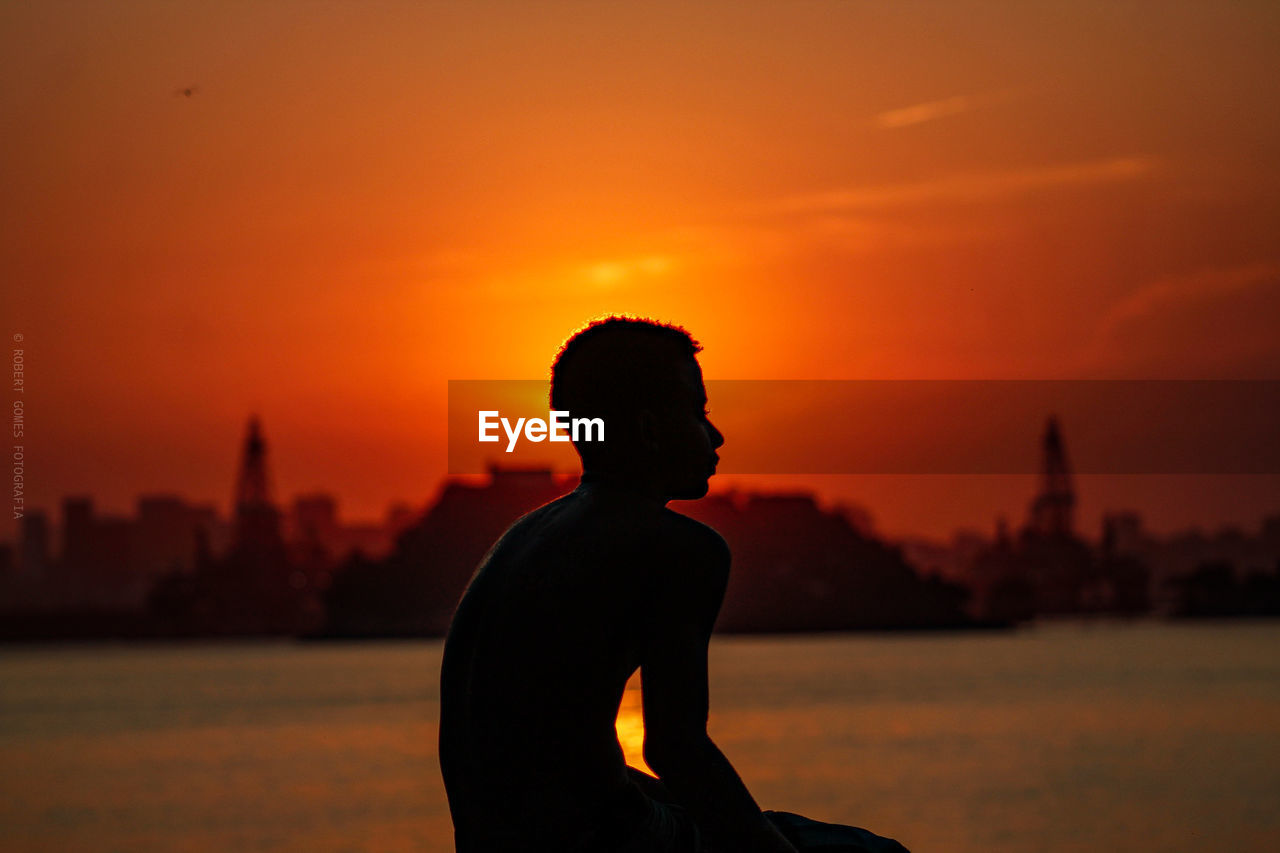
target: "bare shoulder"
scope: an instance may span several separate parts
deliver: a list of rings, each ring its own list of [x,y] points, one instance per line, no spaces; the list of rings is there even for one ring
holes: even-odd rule
[[[670,509],[663,509],[658,521],[664,535],[684,548],[692,549],[704,556],[722,556],[727,559],[729,555],[729,548],[725,540],[715,529],[704,523]]]
[[[661,539],[672,550],[667,556],[675,563],[690,566],[714,577],[727,574],[731,558],[729,546],[721,535],[713,528],[694,519],[669,509],[664,509],[659,520]]]

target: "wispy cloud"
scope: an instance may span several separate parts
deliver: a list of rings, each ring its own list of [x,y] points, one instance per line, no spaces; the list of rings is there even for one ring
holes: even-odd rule
[[[978,105],[980,99],[970,96],[959,95],[940,100],[927,102],[882,112],[875,117],[874,124],[883,129],[894,129],[923,123],[938,119],[956,115],[970,111]]]
[[[1269,318],[1275,315],[1275,304],[1280,295],[1280,262],[1268,261],[1230,267],[1206,268],[1142,283],[1101,312],[1091,334],[1082,338],[1076,354],[1063,357],[1075,374],[1102,378],[1112,376],[1142,377],[1175,376],[1181,378],[1272,377],[1280,354]]]
[[[1123,157],[1010,171],[955,175],[919,182],[843,189],[785,197],[764,203],[756,209],[757,213],[796,214],[860,210],[900,206],[936,201],[967,200],[1013,195],[1067,186],[1125,182],[1143,177],[1155,168],[1154,161],[1141,157]]]
[[[1098,336],[1110,338],[1123,326],[1148,316],[1185,306],[1224,298],[1265,285],[1280,286],[1280,263],[1269,262],[1222,269],[1201,271],[1193,274],[1160,280],[1146,284],[1116,303],[1103,316],[1098,325]]]

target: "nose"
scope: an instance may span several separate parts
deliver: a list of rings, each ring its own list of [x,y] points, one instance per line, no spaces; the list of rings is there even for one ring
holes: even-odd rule
[[[712,447],[714,449],[721,447],[724,443],[724,435],[708,420],[706,424],[709,431],[709,435],[711,439]]]

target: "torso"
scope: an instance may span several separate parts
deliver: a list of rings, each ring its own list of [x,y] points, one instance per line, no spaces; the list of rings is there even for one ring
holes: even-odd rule
[[[640,666],[652,621],[655,570],[671,537],[664,532],[677,514],[621,495],[582,488],[523,517],[504,535],[485,558],[459,606],[445,646],[441,690],[440,759],[460,850],[603,849],[603,840],[623,835],[649,811],[644,797],[629,780],[614,724],[628,677]]]

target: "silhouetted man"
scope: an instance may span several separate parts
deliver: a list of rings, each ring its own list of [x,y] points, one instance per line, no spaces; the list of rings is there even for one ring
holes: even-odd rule
[[[666,508],[667,501],[705,496],[724,438],[709,421],[696,344],[682,328],[613,317],[588,327],[565,344],[552,370],[552,409],[605,420],[605,442],[576,442],[584,468],[577,490],[524,516],[504,534],[485,557],[458,608],[445,646],[441,688],[440,759],[459,853],[701,851],[795,853],[779,826],[796,838],[826,826],[784,813],[762,813],[731,765],[707,735],[708,703],[707,648],[728,579],[730,553],[715,530]],[[614,724],[626,683],[637,668],[641,671],[646,761],[661,781],[626,765]],[[846,850],[903,848],[862,830],[831,827],[861,834]]]

